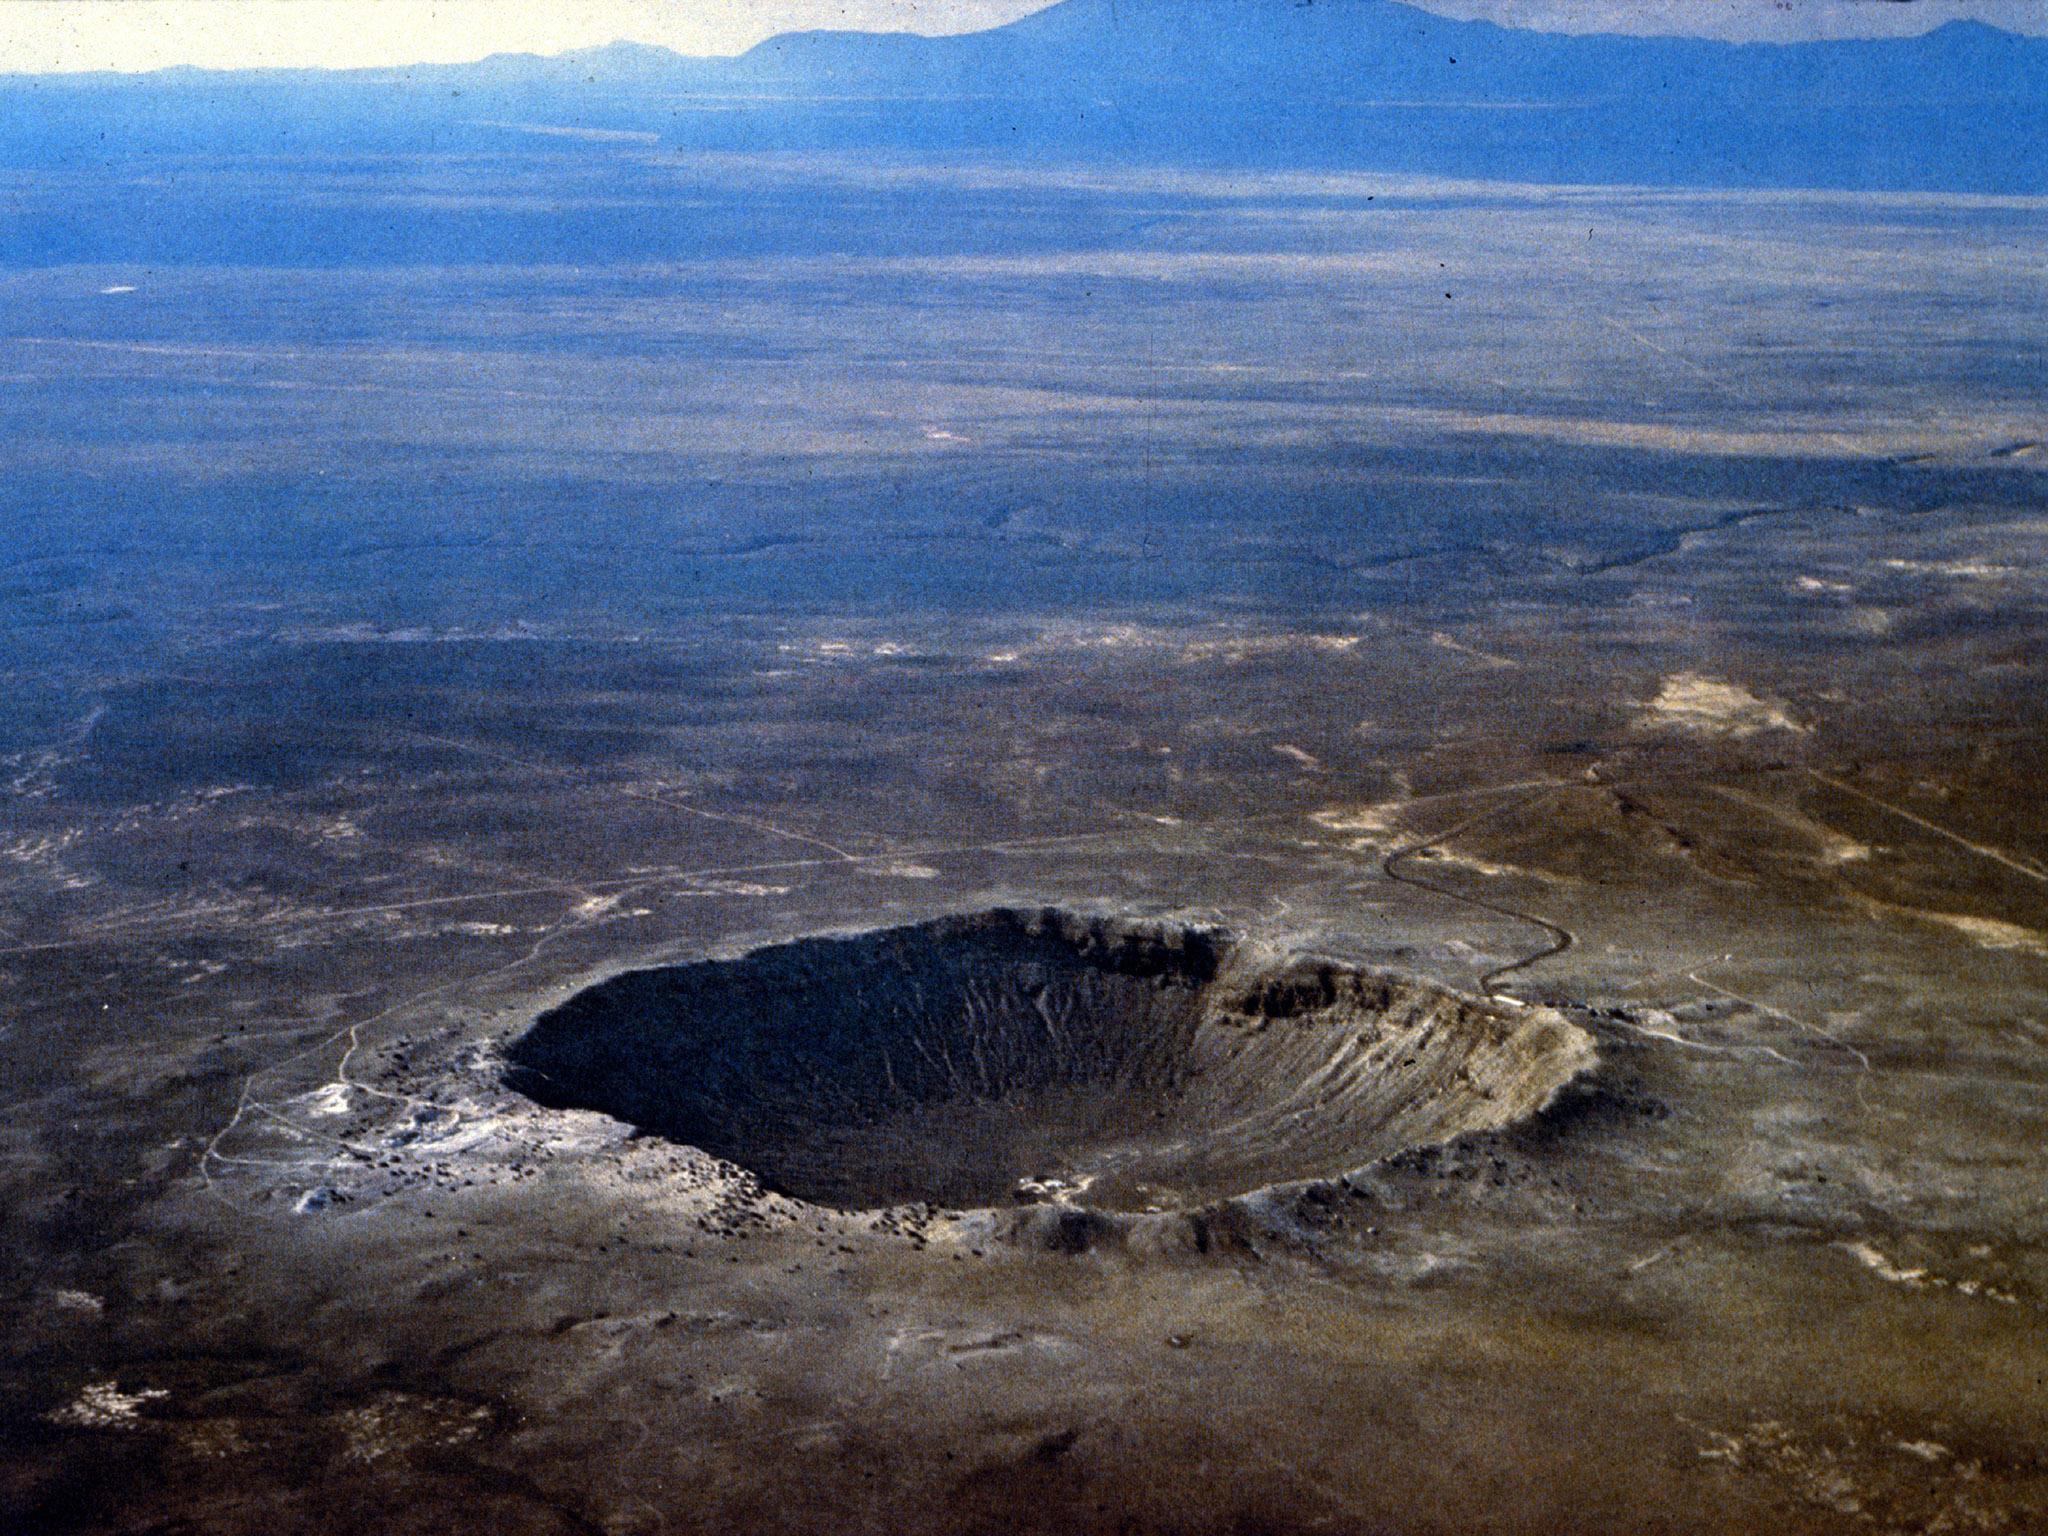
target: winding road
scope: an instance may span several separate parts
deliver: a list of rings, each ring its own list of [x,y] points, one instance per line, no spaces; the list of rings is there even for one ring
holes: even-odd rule
[[[1538,950],[1487,971],[1479,979],[1480,990],[1490,998],[1502,995],[1498,983],[1502,978],[1563,954],[1577,942],[1571,931],[1554,922],[1527,911],[1449,888],[1404,872],[1401,866],[1446,844],[1472,828],[1514,810],[1525,809],[1554,797],[1561,785],[1521,800],[1484,810],[1423,841],[1407,844],[1388,853],[1380,863],[1381,874],[1392,881],[1441,896],[1491,914],[1518,921],[1544,932],[1549,941]]]

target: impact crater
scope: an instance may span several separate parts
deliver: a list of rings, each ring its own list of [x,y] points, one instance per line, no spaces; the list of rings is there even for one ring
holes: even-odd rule
[[[508,1050],[509,1084],[547,1107],[596,1110],[739,1164],[782,1195],[851,1211],[925,1202],[958,1209],[1047,1201],[1121,1212],[1187,1210],[1287,1182],[1333,1177],[1404,1151],[1528,1117],[1595,1059],[1591,1037],[1554,1011],[1493,1003],[1412,978],[1259,944],[1219,929],[1043,910],[1002,909],[861,934],[797,939],[737,957],[632,971],[592,986],[542,1015]]]

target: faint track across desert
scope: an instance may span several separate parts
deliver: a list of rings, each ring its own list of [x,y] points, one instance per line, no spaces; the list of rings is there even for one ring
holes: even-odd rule
[[[1501,996],[1498,980],[1567,952],[1577,941],[1569,929],[1529,911],[1452,889],[1404,872],[1403,864],[1440,848],[1471,829],[1504,816],[1543,803],[1568,786],[1552,782],[1531,796],[1500,806],[1489,807],[1424,840],[1408,843],[1390,852],[1381,860],[1380,872],[1391,881],[1435,894],[1496,916],[1504,917],[1540,929],[1550,941],[1534,952],[1488,970],[1479,977],[1479,989],[1489,997]],[[1527,786],[1501,786],[1501,794]]]

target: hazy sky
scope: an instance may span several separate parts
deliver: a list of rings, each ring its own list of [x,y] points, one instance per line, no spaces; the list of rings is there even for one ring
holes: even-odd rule
[[[496,51],[556,52],[625,38],[700,53],[734,53],[777,31],[807,26],[954,31],[994,25],[1039,8],[1046,0],[0,0],[0,72],[156,68],[174,64],[347,66],[472,59]],[[2048,0],[1422,0],[1441,12],[1558,29],[1680,31],[1735,38],[1860,35],[1920,31],[1947,19],[1970,16],[2048,34]]]
[[[1918,34],[1953,19],[1978,19],[2013,30],[2048,35],[2048,0],[1414,0],[1444,14],[1557,31],[1684,33],[1742,41]]]
[[[94,69],[145,69],[185,63],[216,67],[287,65],[338,67],[473,59],[497,51],[556,52],[625,39],[665,45],[692,54],[735,53],[776,32],[811,26],[883,30],[956,31],[996,25],[1043,7],[1045,0],[0,0],[0,72]]]

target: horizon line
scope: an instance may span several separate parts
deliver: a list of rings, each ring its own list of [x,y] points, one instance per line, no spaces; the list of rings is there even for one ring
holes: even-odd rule
[[[500,61],[544,64],[625,50],[661,55],[681,63],[730,64],[790,38],[827,36],[932,40],[989,35],[1060,7],[1069,0],[1052,0],[1003,19],[961,29],[925,31],[902,27],[800,26],[776,30],[734,49],[694,51],[629,33],[559,48],[495,47],[476,54],[440,55],[367,62],[282,62],[216,63],[181,61],[128,66],[97,62],[36,68],[0,67],[0,80],[78,80],[100,77],[139,79],[167,76],[391,75],[412,71],[472,68]],[[1518,25],[1488,16],[1467,16],[1439,8],[1459,0],[1384,0],[1446,19],[1531,36],[1652,42],[1679,41],[1736,49],[1806,47],[1870,43],[1908,44],[1953,30],[1984,31],[2015,39],[2048,42],[2048,35],[2001,25],[1975,16],[1949,17],[1916,32],[1882,32],[1859,35],[1736,40],[1683,30],[1568,29],[1542,25]],[[39,6],[76,5],[79,0],[28,0]],[[126,0],[130,4],[181,4],[190,0]],[[4,32],[0,32],[0,59],[5,57]],[[85,0],[97,9],[100,0]]]

